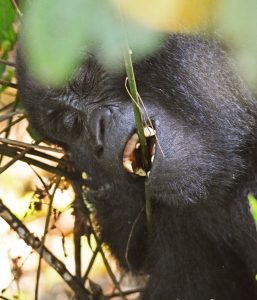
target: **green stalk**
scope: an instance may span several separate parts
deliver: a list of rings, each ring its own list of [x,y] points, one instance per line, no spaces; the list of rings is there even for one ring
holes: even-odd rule
[[[132,61],[132,57],[131,59],[132,52],[128,45],[127,41],[123,44],[125,44],[123,54],[124,52],[124,58],[127,76],[128,77],[129,89],[133,102],[132,100],[134,114],[137,131],[139,137],[143,167],[146,172],[150,170],[150,162],[146,139],[144,135],[144,126],[143,121],[140,110],[140,106],[137,88],[134,71]],[[147,222],[148,233],[150,234],[152,230],[152,205],[150,196],[147,190],[147,186],[145,185],[146,216]]]
[[[141,149],[142,161],[144,169],[146,172],[150,170],[149,161],[149,152],[148,154],[146,139],[144,135],[144,127],[140,110],[139,108],[140,106],[137,89],[132,60],[131,56],[132,52],[126,42],[126,46],[124,50],[124,58],[127,76],[128,77],[129,89],[131,95],[133,99],[132,103],[137,131],[139,138]]]

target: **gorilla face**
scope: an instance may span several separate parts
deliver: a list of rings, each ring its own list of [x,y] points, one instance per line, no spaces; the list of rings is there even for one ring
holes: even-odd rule
[[[243,279],[244,286],[253,290],[252,284],[247,281],[249,271],[243,261],[242,255],[237,260],[236,239],[231,231],[232,226],[230,217],[233,212],[233,201],[228,199],[238,197],[237,190],[253,160],[250,151],[256,144],[256,103],[240,79],[232,69],[228,58],[217,42],[206,40],[197,36],[175,35],[169,38],[155,54],[136,63],[134,67],[139,92],[145,107],[145,127],[153,123],[155,135],[149,138],[148,148],[153,157],[150,172],[147,176],[139,176],[137,170],[141,166],[132,104],[125,86],[125,71],[111,72],[105,70],[92,55],[76,71],[66,86],[58,89],[44,87],[31,77],[24,65],[21,53],[17,55],[18,77],[21,94],[33,126],[46,138],[61,145],[71,153],[76,168],[81,172],[86,171],[90,178],[87,184],[90,188],[89,199],[95,207],[102,236],[124,268],[128,265],[125,256],[128,238],[133,223],[144,206],[144,191],[145,185],[153,203],[154,231],[151,244],[147,243],[145,217],[141,216],[134,233],[129,252],[130,265],[136,270],[147,271],[152,277],[144,299],[175,299],[179,297],[186,299],[243,299],[243,287],[236,290],[234,283]],[[245,198],[244,214],[250,220]],[[241,269],[242,277],[230,278]],[[158,280],[165,281],[156,287]],[[254,228],[252,222],[248,221],[250,228]],[[175,285],[170,287],[171,280]],[[184,257],[179,259],[182,252]]]
[[[141,186],[145,180],[152,196],[170,204],[182,205],[206,200],[209,193],[215,193],[219,197],[225,188],[232,185],[243,162],[239,154],[245,145],[254,120],[247,110],[251,111],[252,99],[238,78],[231,72],[225,55],[216,43],[182,36],[173,36],[158,53],[135,65],[135,71],[140,93],[148,115],[144,117],[148,125],[150,119],[156,129],[155,154],[149,178],[140,178],[127,172],[122,163],[125,146],[136,131],[131,101],[125,88],[125,73],[111,74],[102,68],[92,56],[80,67],[66,86],[58,90],[36,86],[33,79],[24,79],[24,72],[20,78],[20,86],[29,85],[23,96],[27,108],[34,111],[30,116],[33,125],[47,138],[63,145],[73,154],[75,163],[80,171],[86,171],[96,184],[100,185],[109,181],[120,181]],[[38,105],[35,112],[35,101]]]

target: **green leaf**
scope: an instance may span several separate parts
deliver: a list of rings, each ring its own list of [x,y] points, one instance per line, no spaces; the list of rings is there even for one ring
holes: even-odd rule
[[[5,68],[1,69],[1,65],[0,63],[0,75],[2,78],[4,80],[8,82],[10,82],[12,79],[14,75],[14,69],[7,69]],[[8,86],[0,85],[0,93],[4,91],[7,87]],[[4,75],[4,76],[2,76],[3,74],[1,72],[3,72],[6,71]],[[2,66],[6,67],[5,65]]]
[[[1,59],[7,59],[9,51],[13,48],[13,45],[16,39],[16,34],[13,28],[13,22],[15,21],[16,13],[14,8],[10,1],[2,0],[0,0],[0,47],[2,51],[2,54]],[[6,65],[2,64],[0,64],[0,76],[1,78],[3,74],[6,69]],[[5,88],[1,87],[0,87],[0,92]]]
[[[1,45],[3,41],[14,41],[15,37],[14,31],[12,26],[16,16],[16,13],[14,8],[10,1],[2,0],[0,0],[0,43]]]
[[[115,68],[120,65],[122,57],[121,44],[123,32],[121,19],[118,13],[109,0],[43,0],[38,0],[30,3],[26,8],[26,12],[24,22],[24,31],[25,51],[29,64],[32,70],[40,79],[52,84],[58,84],[65,80],[76,65],[83,59],[85,59],[86,53],[93,52],[102,60],[104,64],[110,67]],[[150,52],[158,42],[156,38],[158,34],[134,24],[126,24],[126,27],[133,52],[139,55]]]
[[[39,76],[44,80],[55,84],[66,79],[67,75],[76,63],[78,59],[78,55],[81,49],[83,38],[83,30],[80,29],[84,21],[81,14],[85,9],[86,0],[75,0],[71,1],[67,0],[48,0],[42,1],[33,1],[27,8],[27,14],[24,20],[25,53],[29,61],[29,65],[34,73]]]
[[[232,51],[233,51],[243,75],[255,89],[257,77],[257,30],[256,32],[257,24],[257,0],[225,0],[220,2],[220,5],[217,16],[218,29],[219,29],[221,36],[224,36],[226,41],[228,41],[232,47]]]
[[[248,200],[250,205],[250,210],[255,222],[256,228],[257,226],[257,201],[253,194],[251,192],[248,196]]]
[[[0,62],[0,76],[1,78],[6,68],[6,65],[5,64],[1,64]],[[7,59],[8,56],[8,52],[6,51],[4,51],[1,58],[3,59]],[[1,88],[0,86],[0,90],[1,92]]]

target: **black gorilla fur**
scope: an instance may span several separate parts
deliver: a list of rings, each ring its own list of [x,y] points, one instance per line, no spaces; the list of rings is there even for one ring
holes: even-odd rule
[[[144,179],[126,172],[121,164],[125,143],[135,131],[134,117],[130,98],[125,88],[125,72],[107,72],[92,55],[76,72],[66,87],[56,90],[42,86],[29,75],[19,52],[17,56],[17,73],[21,94],[31,122],[42,136],[65,147],[72,155],[76,168],[80,171],[86,171],[92,179],[88,198],[95,208],[101,236],[123,268],[131,267],[133,272],[143,272],[151,275],[142,299],[147,300],[245,300],[257,299],[255,276],[257,269],[257,238],[255,226],[250,213],[247,197],[249,192],[256,192],[257,158],[256,152],[257,134],[257,108],[255,100],[234,70],[227,56],[218,42],[197,36],[183,35],[172,35],[155,54],[135,64],[135,71],[139,92],[146,106],[150,119],[154,121],[163,154],[157,146],[155,159],[151,169],[151,174],[146,183],[153,201],[153,232],[148,241],[145,214],[140,212],[144,206]],[[137,218],[137,222],[130,241],[127,260],[125,256],[129,235]]]

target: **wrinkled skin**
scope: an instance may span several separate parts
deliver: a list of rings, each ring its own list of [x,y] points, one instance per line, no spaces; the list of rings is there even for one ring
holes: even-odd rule
[[[158,146],[150,177],[146,179],[146,186],[153,202],[153,231],[148,240],[144,208],[144,179],[125,171],[122,164],[123,151],[126,143],[135,130],[135,125],[131,101],[125,89],[125,72],[108,72],[92,57],[82,64],[66,87],[57,91],[41,86],[29,75],[19,51],[17,57],[17,73],[21,94],[31,122],[43,137],[61,145],[71,153],[76,168],[80,171],[85,171],[90,175],[88,199],[95,207],[102,238],[124,269],[132,268],[132,272],[151,274],[142,299],[147,300],[230,300],[257,299],[255,276],[257,272],[257,235],[248,205],[247,194],[256,191],[256,150],[257,134],[256,117],[257,109],[255,101],[241,80],[235,73],[226,55],[217,42],[194,36],[174,35],[153,55],[135,64],[135,70],[139,92],[147,109],[150,119],[154,122],[161,150]],[[135,224],[126,259],[126,248],[133,224]]]

